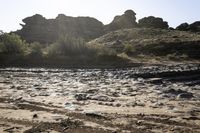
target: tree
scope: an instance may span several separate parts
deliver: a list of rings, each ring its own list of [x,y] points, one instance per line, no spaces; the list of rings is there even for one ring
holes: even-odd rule
[[[85,44],[85,41],[81,38],[78,37],[78,38],[67,35],[66,36],[62,36],[54,43],[50,45],[48,53],[50,54],[48,55],[70,56],[76,56],[82,54],[87,53],[87,49],[88,50]]]
[[[28,54],[32,57],[41,57],[43,54],[42,49],[42,45],[38,42],[34,42],[30,44],[30,54]]]
[[[10,54],[23,54],[25,52],[26,48],[25,40],[24,42],[20,37],[20,36],[17,35],[13,33],[11,34],[6,33],[0,36],[0,53],[12,55]]]

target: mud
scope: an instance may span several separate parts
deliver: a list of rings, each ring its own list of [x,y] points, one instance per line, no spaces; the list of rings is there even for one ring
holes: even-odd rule
[[[18,133],[22,132],[29,133],[46,132],[55,133],[59,132],[94,133],[143,133],[147,132],[151,133],[176,132],[184,132],[188,133],[192,132],[200,132],[200,64],[175,64],[173,65],[159,65],[145,66],[123,69],[56,69],[34,68],[0,68],[0,132]]]

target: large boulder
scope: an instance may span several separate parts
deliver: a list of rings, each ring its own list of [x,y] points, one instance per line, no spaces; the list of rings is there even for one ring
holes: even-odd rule
[[[151,28],[155,28],[168,29],[169,27],[168,22],[164,21],[163,20],[162,18],[151,16],[147,17],[145,17],[139,20],[138,22],[138,26],[140,27]]]
[[[136,14],[135,12],[131,10],[126,10],[128,11],[125,11],[123,15],[119,16],[115,16],[114,20],[109,24],[105,26],[105,30],[106,32],[118,30],[120,29],[133,28],[137,26],[136,18]]]
[[[181,24],[175,28],[177,29],[175,30],[185,31],[198,32],[200,32],[200,21],[197,21],[191,24],[185,23]]]
[[[187,23],[183,23],[176,27],[177,30],[184,31],[188,31],[189,29],[189,24]]]
[[[197,21],[195,22],[191,24],[190,23],[189,29],[190,31],[195,32],[200,32],[200,21]]]
[[[42,43],[51,43],[56,41],[60,36],[67,35],[75,36],[83,38],[86,40],[90,40],[95,38],[98,37],[103,34],[103,24],[99,21],[93,18],[87,17],[73,17],[65,16],[64,14],[60,14],[54,19],[47,19],[42,16],[38,14],[23,19],[23,24],[21,24],[22,28],[22,29],[15,32],[28,42],[34,42],[36,41]]]

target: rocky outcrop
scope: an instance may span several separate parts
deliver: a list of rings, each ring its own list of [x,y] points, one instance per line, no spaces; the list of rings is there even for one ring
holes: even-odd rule
[[[185,31],[189,30],[189,24],[187,23],[183,23],[181,24],[175,28],[177,29],[175,30]]]
[[[60,36],[65,35],[69,35],[81,37],[87,40],[93,39],[103,34],[103,24],[99,21],[93,18],[87,17],[71,17],[60,14],[54,19],[47,19],[42,16],[38,14],[23,19],[24,24],[21,24],[22,28],[22,29],[15,32],[28,42],[32,42],[36,41],[42,43],[51,43],[56,41],[59,37]]]
[[[185,23],[181,24],[175,28],[178,30],[185,31],[197,32],[200,32],[200,21],[197,21],[191,24]]]
[[[138,26],[140,27],[151,28],[155,28],[168,29],[169,27],[168,22],[164,21],[163,20],[162,18],[151,16],[147,17],[145,17],[139,20],[138,22]]]
[[[113,31],[120,29],[131,28],[133,28],[137,26],[136,18],[136,14],[135,12],[131,10],[126,10],[128,11],[125,11],[123,15],[119,16],[116,16],[113,21],[109,24],[105,26],[105,30],[106,32]]]

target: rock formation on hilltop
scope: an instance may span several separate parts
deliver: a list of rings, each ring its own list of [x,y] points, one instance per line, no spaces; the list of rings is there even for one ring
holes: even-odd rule
[[[189,24],[187,23],[183,23],[181,24],[175,28],[177,29],[175,30],[185,31],[189,30]]]
[[[151,16],[147,17],[145,17],[139,20],[138,22],[138,26],[140,27],[151,28],[155,28],[168,29],[169,27],[168,22],[164,21],[163,20],[162,18]]]
[[[87,17],[71,17],[60,14],[55,18],[57,19],[47,19],[42,16],[38,14],[28,17],[22,20],[25,24],[21,24],[22,28],[22,29],[15,32],[28,42],[32,42],[36,41],[42,43],[51,43],[56,41],[60,36],[65,35],[69,35],[81,37],[87,40],[93,39],[103,34],[103,24],[99,21],[93,18]]]
[[[120,16],[116,16],[113,21],[109,24],[105,26],[105,31],[107,32],[116,30],[121,29],[129,28],[133,28],[137,26],[136,17],[136,13],[132,10],[126,10],[124,14]]]
[[[200,32],[200,21],[195,21],[197,22],[191,23],[193,24],[183,23],[176,27],[177,30],[184,31],[198,32]]]

